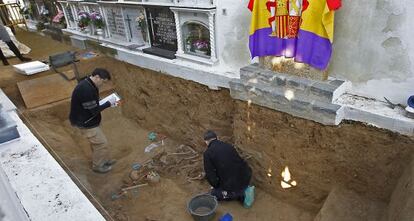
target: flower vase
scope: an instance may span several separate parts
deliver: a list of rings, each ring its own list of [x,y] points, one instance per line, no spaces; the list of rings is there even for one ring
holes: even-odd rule
[[[103,36],[103,32],[104,33],[102,28],[98,28],[97,30],[96,28],[96,34],[101,37]]]
[[[141,28],[141,32],[142,36],[144,42],[147,43],[148,42],[147,39],[148,36],[147,31]]]
[[[201,50],[195,49],[195,51],[197,54],[206,55],[207,53],[207,51],[203,51]]]
[[[187,51],[191,51],[191,44],[186,44],[186,49]]]
[[[81,27],[81,32],[84,34],[89,34],[90,30],[88,27],[83,27],[82,29]]]

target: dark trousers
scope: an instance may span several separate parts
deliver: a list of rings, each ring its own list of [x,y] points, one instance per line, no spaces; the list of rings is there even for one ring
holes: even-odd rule
[[[211,195],[215,196],[216,197],[218,201],[230,201],[237,200],[241,202],[243,202],[244,198],[244,190],[238,191],[225,191],[220,188],[213,188],[211,191]]]
[[[16,45],[11,41],[6,41],[8,42],[4,42],[8,45],[9,48],[16,56],[17,57],[21,60],[23,59],[23,57],[20,52]],[[1,59],[3,63],[7,63],[7,59],[6,58],[0,48],[0,59]]]

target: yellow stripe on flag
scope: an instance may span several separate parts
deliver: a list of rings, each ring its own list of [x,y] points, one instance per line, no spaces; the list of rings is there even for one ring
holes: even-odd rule
[[[334,11],[330,11],[327,5],[326,0],[308,0],[309,4],[308,8],[303,12],[302,19],[303,19],[300,29],[311,32],[321,37],[326,38],[333,42],[334,28]]]
[[[270,17],[270,13],[267,9],[266,4],[267,0],[255,0],[254,2],[252,14],[252,19],[251,21],[249,35],[253,35],[255,31],[259,29],[266,28],[270,27],[268,20]]]

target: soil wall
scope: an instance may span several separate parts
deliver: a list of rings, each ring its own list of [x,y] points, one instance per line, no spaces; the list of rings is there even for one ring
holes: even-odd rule
[[[211,90],[207,87],[194,82],[181,79],[169,76],[122,62],[116,61],[110,57],[101,56],[81,67],[81,72],[91,72],[94,67],[103,67],[108,69],[112,74],[116,86],[116,90],[123,99],[122,109],[125,116],[135,120],[143,127],[151,131],[159,132],[172,137],[176,140],[194,147],[201,150],[205,145],[202,139],[203,132],[208,129],[215,130],[225,140],[230,141],[233,133],[232,126],[234,111],[234,102],[231,97],[228,90]]]
[[[413,150],[413,139],[394,133],[359,123],[351,122],[345,122],[338,126],[327,126],[254,105],[250,106],[243,102],[238,101],[235,106],[234,125],[234,135],[237,146],[253,156],[250,162],[255,170],[255,178],[258,185],[280,197],[311,209],[319,208],[325,198],[334,186],[339,185],[356,192],[369,198],[387,202],[405,167],[409,163]],[[284,191],[280,186],[281,173],[285,165],[289,167],[293,177],[298,186]],[[267,175],[269,167],[272,171],[272,178]]]
[[[215,91],[194,82],[179,79],[124,63],[105,57],[99,57],[88,66],[82,67],[83,71],[90,71],[97,66],[109,69],[113,75],[117,90],[124,100],[122,111],[125,116],[136,121],[143,127],[149,130],[164,133],[176,140],[191,145],[200,150],[204,147],[201,137],[205,129],[213,129],[225,140],[233,141],[244,152],[251,156],[248,160],[254,170],[255,183],[266,191],[302,207],[312,210],[318,210],[333,186],[340,185],[370,198],[387,202],[404,168],[410,160],[414,149],[414,140],[405,136],[354,122],[346,122],[337,127],[323,125],[272,110],[232,99],[227,89]],[[299,184],[295,188],[284,190],[280,187],[280,173],[285,166],[289,167],[294,179]],[[271,169],[271,178],[266,174]]]

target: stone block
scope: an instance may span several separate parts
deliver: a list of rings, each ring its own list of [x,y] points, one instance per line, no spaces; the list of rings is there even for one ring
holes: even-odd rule
[[[285,87],[287,84],[286,77],[284,76],[275,76],[274,78],[273,76],[272,82],[271,80],[273,86],[278,87]]]
[[[338,87],[345,83],[345,81],[336,79],[334,80],[329,81],[329,84],[334,86]]]
[[[245,100],[247,95],[247,91],[245,86],[238,80],[234,80],[229,82],[230,90],[230,94],[233,98],[241,100]]]
[[[321,101],[332,102],[333,95],[338,86],[330,84],[327,82],[315,82],[310,88],[310,95],[314,98]]]
[[[248,86],[246,87],[248,91],[247,93],[252,96],[263,96],[262,88],[257,87],[253,86]]]
[[[291,100],[290,103],[290,107],[291,107],[293,111],[300,112],[305,112],[309,110],[310,108],[310,103],[305,101],[295,100]]]
[[[82,49],[86,49],[87,48],[86,45],[86,40],[87,40],[86,38],[74,35],[72,35],[71,37],[70,35],[71,41],[72,46]]]
[[[287,87],[288,87],[303,91],[307,90],[314,82],[314,81],[304,78],[291,77],[287,79]]]
[[[313,103],[312,107],[312,111],[318,114],[321,114],[326,115],[324,114],[331,115],[336,115],[337,111],[342,107],[340,105],[329,103],[317,102],[317,101]]]
[[[285,112],[292,115],[325,124],[330,125],[335,125],[339,124],[343,117],[343,112],[340,105],[332,104],[332,100],[335,90],[342,85],[345,81],[337,80],[333,80],[321,82],[315,80],[279,73],[271,70],[263,69],[256,65],[250,65],[241,69],[241,79],[237,81],[232,81],[238,83],[230,83],[231,96],[236,99],[249,100],[258,105],[264,106],[272,109]],[[287,97],[288,92],[292,94],[290,102]]]
[[[257,77],[257,75],[264,69],[260,69],[257,65],[248,65],[250,66],[246,66],[240,69],[240,76],[241,80],[247,81],[253,78]]]
[[[289,102],[289,100],[282,94],[278,91],[274,90],[269,93],[271,98],[271,101],[276,104],[280,105],[284,105],[288,106]]]

